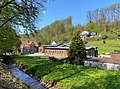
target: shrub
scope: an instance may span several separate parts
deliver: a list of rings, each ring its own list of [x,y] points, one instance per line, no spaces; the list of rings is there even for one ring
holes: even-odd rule
[[[74,36],[72,39],[72,40],[68,53],[68,57],[70,58],[68,58],[71,64],[72,63],[77,64],[81,64],[83,61],[84,60],[86,59],[86,51],[84,43],[80,37],[79,32],[79,30]]]
[[[14,61],[11,56],[6,55],[2,55],[1,58],[3,63],[7,64],[12,63],[14,63]]]
[[[120,39],[120,32],[118,33],[117,34],[117,38]]]
[[[102,35],[102,39],[104,40],[108,38],[108,36],[106,35]]]
[[[118,33],[117,36],[120,37],[120,33]]]

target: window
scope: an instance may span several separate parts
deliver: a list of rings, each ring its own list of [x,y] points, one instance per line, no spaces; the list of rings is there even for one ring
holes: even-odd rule
[[[40,49],[40,53],[42,50],[43,49]]]

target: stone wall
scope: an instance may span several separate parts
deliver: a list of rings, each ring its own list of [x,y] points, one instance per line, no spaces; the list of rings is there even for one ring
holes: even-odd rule
[[[86,60],[85,62],[84,60],[84,66],[91,67],[100,68],[109,70],[113,70],[120,71],[120,64],[107,63],[101,62],[90,61]]]

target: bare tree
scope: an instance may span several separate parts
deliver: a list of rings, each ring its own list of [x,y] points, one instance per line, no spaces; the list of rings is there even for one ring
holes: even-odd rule
[[[93,11],[88,11],[87,13],[87,17],[88,21],[93,21],[95,24],[96,22],[95,26],[99,25],[102,32],[103,29],[105,32],[110,29],[107,27],[110,25],[114,25],[112,26],[116,29],[120,29],[120,3],[117,4],[114,4],[108,7],[100,9],[97,9]]]

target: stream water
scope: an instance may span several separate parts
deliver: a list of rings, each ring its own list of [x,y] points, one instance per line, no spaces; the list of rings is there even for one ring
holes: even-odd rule
[[[45,87],[40,84],[40,82],[39,82],[35,79],[31,77],[27,74],[22,71],[18,68],[11,64],[7,64],[6,67],[11,70],[11,71],[15,77],[21,80],[26,84],[30,86],[30,89],[47,89]]]

